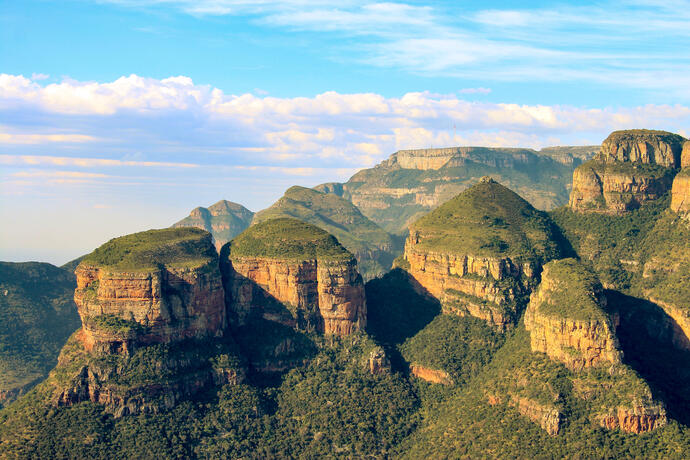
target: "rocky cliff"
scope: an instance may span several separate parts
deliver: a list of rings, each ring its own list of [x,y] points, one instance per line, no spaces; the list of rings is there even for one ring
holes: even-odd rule
[[[257,213],[251,223],[255,224],[280,217],[295,218],[314,225],[332,234],[357,260],[359,270],[365,280],[381,275],[389,270],[398,250],[398,246],[391,236],[366,217],[350,202],[336,195],[294,185],[275,203],[268,208]]]
[[[222,200],[206,208],[202,207],[198,207],[192,210],[189,216],[172,225],[173,228],[190,227],[200,228],[212,234],[216,249],[219,251],[221,247],[235,236],[245,230],[251,223],[254,213],[243,206],[239,204],[225,200]]]
[[[590,158],[598,148],[580,148],[560,147],[542,152],[526,149],[512,148],[454,147],[437,149],[401,150],[373,168],[359,171],[344,184],[324,184],[315,188],[326,193],[334,193],[352,202],[367,217],[390,233],[406,235],[407,225],[474,184],[479,177],[489,175],[519,193],[538,208],[550,209],[567,202],[573,169],[581,162],[581,158]]]
[[[573,183],[568,207],[579,212],[594,212],[612,214],[621,214],[640,207],[647,202],[659,199],[671,189],[675,168],[681,165],[682,136],[660,131],[630,130],[613,132],[603,143],[600,154],[594,159],[579,166],[573,174]]]
[[[602,144],[601,149],[601,158],[606,162],[627,162],[649,164],[655,164],[667,167],[678,168],[680,164],[681,153],[685,139],[679,135],[663,131],[637,129],[612,132]]]
[[[572,258],[547,263],[542,273],[541,283],[531,297],[525,316],[525,327],[530,332],[532,352],[541,352],[575,370],[606,364],[616,364],[621,362],[622,353],[615,335],[615,319],[606,314],[606,301],[601,284],[593,273]]]
[[[556,231],[549,219],[516,194],[489,178],[486,178],[410,226],[410,233],[405,246],[404,267],[424,291],[441,301],[444,311],[462,315],[467,314],[484,319],[502,329],[516,321],[519,311],[518,300],[527,294],[538,278],[541,263],[561,255],[562,250],[557,243]]]
[[[75,272],[77,276],[77,287],[74,298],[82,321],[84,346],[97,352],[128,353],[139,344],[162,343],[221,335],[225,326],[224,294],[217,256],[211,242],[211,237],[206,231],[190,229],[172,229],[144,232],[112,240],[82,260]]]
[[[131,414],[156,413],[173,407],[181,400],[212,386],[240,383],[244,378],[244,368],[231,338],[223,338],[226,325],[224,293],[218,258],[209,233],[195,228],[173,228],[143,232],[113,239],[82,259],[76,270],[77,285],[74,297],[83,326],[70,339],[61,352],[58,363],[46,383],[51,390],[51,403],[56,406],[69,406],[86,400],[104,405],[105,410],[118,417]]]
[[[685,214],[690,213],[690,167],[687,167],[677,174],[674,179],[671,192],[671,209],[675,212]]]
[[[255,225],[240,235],[224,248],[221,256],[223,260],[225,281],[229,308],[236,325],[243,325],[253,317],[260,317],[302,329],[343,336],[363,328],[366,323],[366,306],[362,279],[357,271],[355,259],[334,237],[315,226],[294,219],[282,218],[269,220]]]

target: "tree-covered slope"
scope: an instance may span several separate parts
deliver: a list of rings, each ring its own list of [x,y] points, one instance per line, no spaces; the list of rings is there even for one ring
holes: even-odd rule
[[[11,400],[20,392],[45,376],[56,365],[58,353],[72,332],[78,328],[80,324],[73,298],[76,282],[73,274],[49,264],[33,262],[21,263],[0,262],[0,406]]]

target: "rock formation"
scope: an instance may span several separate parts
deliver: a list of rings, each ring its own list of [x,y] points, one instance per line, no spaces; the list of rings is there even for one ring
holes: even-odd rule
[[[229,309],[236,325],[243,325],[253,316],[305,329],[343,336],[361,329],[366,325],[366,306],[362,279],[357,271],[355,259],[335,238],[317,227],[294,219],[280,218],[256,224],[235,239],[223,249],[222,258]]]
[[[690,213],[690,167],[688,167],[677,174],[674,178],[671,193],[671,209],[675,212],[685,214]]]
[[[251,223],[254,213],[243,206],[239,204],[224,200],[222,200],[206,208],[202,207],[198,207],[192,210],[189,216],[172,225],[173,228],[190,227],[200,228],[212,234],[216,249],[219,251],[221,247],[235,236],[245,230]]]
[[[602,160],[608,163],[613,162],[627,162],[649,164],[656,164],[668,167],[676,168],[680,166],[681,153],[685,139],[679,135],[663,131],[635,129],[612,132],[602,144],[600,153]]]
[[[397,246],[392,237],[366,217],[349,201],[330,193],[324,193],[304,187],[293,186],[275,203],[268,208],[257,213],[254,217],[252,225],[272,219],[284,217],[295,218],[314,225],[332,234],[357,260],[359,270],[365,280],[381,275],[390,269]]]
[[[117,417],[130,414],[149,413],[171,408],[181,399],[212,385],[235,384],[243,380],[244,371],[237,358],[229,360],[228,353],[233,354],[232,343],[220,338],[226,327],[224,293],[218,259],[209,233],[195,228],[177,228],[144,232],[113,239],[82,259],[76,270],[77,286],[74,296],[83,327],[73,335],[62,350],[57,367],[47,382],[53,387],[52,404],[59,406],[91,401],[101,404]],[[195,346],[203,340],[212,341],[201,347]]]
[[[194,229],[170,229],[139,233],[110,241],[85,258],[76,269],[77,281],[75,300],[83,326],[84,347],[99,352],[130,353],[132,347],[141,344],[174,342],[185,339],[221,335],[225,326],[225,314],[224,295],[218,260],[207,232]]]
[[[477,184],[411,225],[404,252],[405,268],[418,284],[420,289],[440,300],[445,312],[478,317],[504,330],[517,319],[519,298],[527,294],[538,277],[540,266],[544,261],[560,256],[561,249],[557,246],[553,227],[549,219],[516,194],[489,178],[484,178]]]
[[[550,360],[562,363],[573,372],[570,376],[576,396],[591,404],[592,418],[603,427],[609,429],[619,428],[623,431],[634,433],[649,431],[666,424],[667,419],[664,406],[653,399],[648,384],[622,362],[622,354],[615,333],[616,319],[607,312],[606,300],[600,283],[595,274],[574,259],[564,259],[547,263],[542,273],[542,280],[537,290],[533,293],[525,315],[525,328],[529,331],[532,352],[546,354]]]
[[[547,263],[542,273],[541,283],[531,297],[525,316],[525,327],[530,333],[532,351],[545,353],[552,359],[561,362],[571,369],[576,370],[606,364],[617,364],[621,362],[621,352],[615,334],[615,321],[606,312],[606,301],[601,284],[594,274],[572,258]]]
[[[660,198],[671,189],[675,169],[681,165],[682,136],[660,131],[631,130],[614,132],[603,142],[600,154],[594,159],[578,167],[573,174],[573,184],[568,207],[577,212],[595,212],[611,214],[621,214],[639,207],[645,203]]]

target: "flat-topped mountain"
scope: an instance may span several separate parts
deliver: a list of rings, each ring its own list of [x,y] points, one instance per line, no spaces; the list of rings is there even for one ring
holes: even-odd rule
[[[194,227],[202,229],[212,234],[215,246],[218,250],[235,236],[245,230],[251,223],[254,213],[243,206],[239,204],[225,200],[222,200],[206,208],[202,207],[198,207],[192,210],[189,216],[171,226],[175,228],[186,227]]]
[[[338,241],[334,236],[315,226],[293,218],[278,218],[255,224],[226,245],[221,253],[229,300],[229,309],[238,325],[242,325],[257,317],[308,330],[314,330],[328,334],[347,335],[363,328],[366,323],[366,308],[362,278],[357,270],[356,260]]]
[[[581,162],[581,158],[591,158],[597,151],[598,147],[557,147],[539,152],[531,149],[511,148],[454,147],[437,149],[400,150],[374,168],[361,170],[343,184],[323,184],[314,188],[320,191],[336,194],[352,202],[363,214],[389,232],[404,235],[407,225],[437,206],[450,199],[476,182],[480,177],[489,175],[522,195],[536,207],[542,209],[551,209],[567,202],[572,171]]]
[[[411,225],[402,264],[421,287],[440,300],[445,310],[460,314],[469,314],[486,320],[502,328],[506,327],[517,320],[520,300],[537,281],[541,265],[549,260],[562,257],[565,251],[560,245],[557,230],[546,214],[536,209],[514,192],[487,177]]]
[[[393,239],[382,229],[366,217],[350,202],[334,194],[326,193],[303,187],[293,186],[287,190],[283,196],[270,207],[255,214],[252,223],[256,224],[271,219],[286,217],[295,218],[319,227],[336,237],[341,244],[357,258],[359,270],[365,280],[384,273],[389,269],[394,258],[393,253],[395,246]]]
[[[573,186],[568,206],[574,211],[586,213],[594,213],[621,214],[638,208],[646,203],[663,197],[671,188],[676,169],[681,165],[681,155],[684,138],[678,135],[662,131],[640,130],[615,131],[604,141],[599,155],[578,167],[573,174]]]

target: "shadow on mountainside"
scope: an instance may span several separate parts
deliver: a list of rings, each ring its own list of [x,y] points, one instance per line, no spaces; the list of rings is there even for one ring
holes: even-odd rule
[[[687,391],[690,385],[690,348],[683,350],[679,348],[690,346],[680,330],[679,325],[657,305],[646,300],[626,295],[616,291],[606,291],[610,309],[620,314],[621,321],[617,333],[624,355],[624,360],[640,374],[649,384],[655,396],[665,402],[670,417],[685,425],[690,425],[690,395]]]
[[[367,331],[374,339],[385,346],[395,370],[407,371],[407,366],[397,350],[396,346],[401,344],[407,339],[414,336],[441,313],[441,306],[439,302],[429,295],[423,294],[420,286],[402,269],[396,268],[382,277],[371,280],[365,286],[368,312]]]

